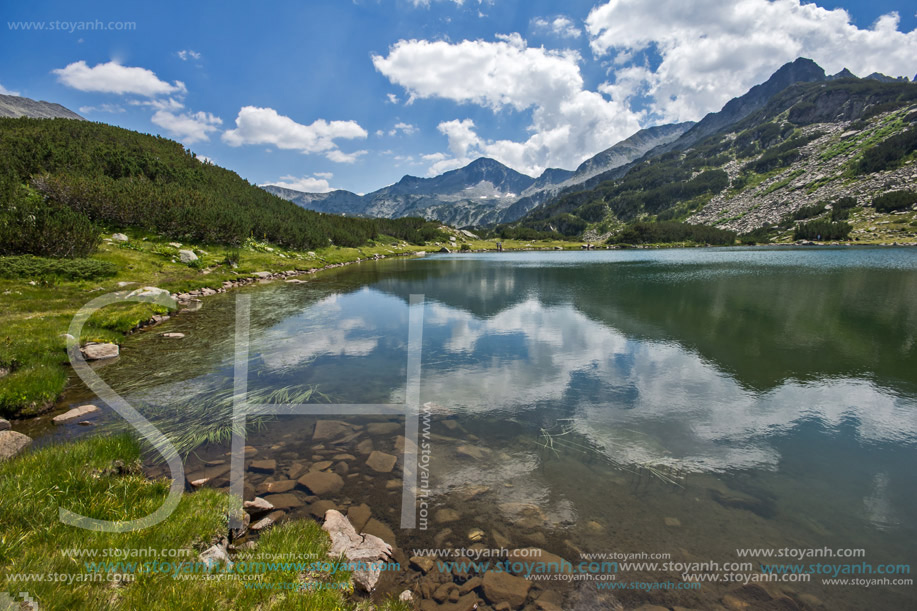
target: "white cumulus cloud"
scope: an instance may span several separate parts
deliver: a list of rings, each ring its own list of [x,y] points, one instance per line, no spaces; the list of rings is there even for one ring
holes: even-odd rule
[[[482,106],[492,110],[531,111],[530,137],[523,142],[481,139],[474,131],[474,124],[468,119],[442,122],[439,128],[449,139],[452,159],[439,160],[432,173],[448,166],[457,167],[471,154],[490,156],[520,171],[536,175],[548,167],[574,167],[585,159],[639,130],[642,113],[630,109],[626,100],[607,99],[597,92],[585,89],[579,64],[581,59],[578,53],[568,50],[555,51],[530,47],[519,34],[499,35],[497,41],[467,40],[455,43],[446,41],[402,40],[393,45],[386,56],[373,55],[375,68],[392,82],[405,88],[411,101],[427,98],[438,98]]]
[[[186,87],[181,81],[167,82],[159,79],[153,71],[145,68],[124,66],[113,61],[98,64],[90,68],[85,61],[81,60],[70,64],[63,68],[53,70],[52,73],[57,75],[59,81],[65,85],[81,91],[122,94],[133,94],[149,97],[160,95],[179,94],[186,92]]]
[[[417,132],[418,128],[414,125],[402,122],[397,122],[392,129],[388,132],[389,136],[393,136],[400,132],[406,135],[411,135]]]
[[[219,130],[217,126],[222,125],[222,120],[210,113],[205,112],[185,113],[177,114],[167,110],[158,110],[151,118],[152,122],[168,131],[170,135],[187,144],[209,140],[209,133]]]
[[[901,32],[898,13],[885,14],[867,29],[852,24],[850,15],[843,9],[827,9],[797,0],[659,0],[652,2],[637,0],[612,0],[590,11],[586,24],[592,50],[599,57],[615,55],[614,63],[628,72],[615,72],[615,81],[601,89],[610,94],[641,90],[650,97],[652,112],[665,121],[695,120],[768,78],[780,66],[799,57],[811,58],[832,74],[845,67],[862,76],[877,71],[893,75],[913,76],[917,54],[917,30]],[[662,59],[655,69],[629,64],[634,54],[646,50],[656,52]]]
[[[298,191],[313,193],[326,193],[333,190],[329,183],[329,179],[333,176],[331,173],[316,173],[312,176],[297,177],[292,175],[282,176],[279,180],[268,184]]]
[[[181,50],[177,52],[178,57],[183,61],[186,61],[190,59],[197,60],[201,58],[201,53],[193,50],[187,49],[189,50]]]
[[[79,107],[79,111],[84,114],[101,113],[109,113],[113,114],[125,112],[125,108],[117,104],[101,104],[97,106],[83,106]]]
[[[362,150],[354,151],[350,153],[346,153],[338,149],[334,149],[325,153],[325,157],[331,161],[338,163],[353,163],[360,157],[367,154],[368,150]]]
[[[18,96],[21,94],[17,91],[12,91],[7,89],[1,85],[0,86],[0,95],[5,95]]]
[[[551,18],[547,18],[541,17],[533,19],[532,24],[534,30],[540,32],[548,32],[560,37],[569,38],[579,38],[582,34],[582,30],[578,28],[570,18],[562,15]]]
[[[368,135],[367,131],[354,121],[326,121],[319,118],[309,125],[301,124],[271,108],[262,108],[251,106],[241,108],[235,121],[236,128],[225,132],[222,137],[225,142],[232,146],[269,144],[285,150],[297,150],[303,153],[323,153],[331,161],[346,163],[352,163],[367,151],[358,151],[351,153],[345,153],[339,150],[336,139],[365,139]]]

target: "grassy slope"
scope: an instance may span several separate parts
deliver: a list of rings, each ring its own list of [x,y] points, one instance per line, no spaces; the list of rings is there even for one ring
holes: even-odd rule
[[[99,550],[97,560],[125,560],[129,558],[102,557],[104,550],[186,550],[180,559],[197,561],[198,554],[226,531],[227,495],[208,489],[185,495],[170,518],[148,529],[120,534],[89,531],[66,525],[58,521],[58,506],[99,519],[122,520],[145,516],[160,506],[169,488],[167,480],[151,481],[139,474],[111,475],[104,472],[117,458],[129,466],[138,464],[140,446],[127,436],[90,439],[70,444],[47,447],[0,465],[0,592],[28,592],[45,609],[285,609],[322,610],[355,609],[346,599],[347,589],[330,588],[306,592],[291,590],[246,588],[243,580],[177,579],[173,574],[157,570],[134,571],[130,581],[114,584],[105,572],[103,581],[90,581],[93,573],[86,565],[87,559],[71,553],[70,549]],[[313,521],[293,521],[274,528],[261,537],[256,550],[264,558],[314,554],[318,560],[327,559],[328,537]],[[335,583],[348,580],[348,574],[301,574],[299,570],[264,571],[261,582],[274,583],[318,582]],[[382,608],[394,610],[402,607],[390,602]],[[24,581],[12,576],[32,573]],[[135,559],[143,562],[157,559],[150,556]],[[37,578],[38,574],[55,577]]]
[[[63,390],[67,380],[67,361],[64,334],[77,310],[98,295],[143,286],[157,286],[175,292],[206,287],[219,288],[223,282],[259,271],[307,270],[373,256],[439,250],[437,245],[416,246],[388,238],[360,248],[331,247],[315,251],[315,256],[263,244],[253,244],[241,250],[237,269],[225,263],[226,256],[235,252],[231,247],[208,245],[197,247],[185,244],[181,248],[196,248],[200,258],[198,269],[178,262],[177,249],[169,245],[169,240],[152,235],[128,232],[131,238],[127,244],[105,243],[92,258],[113,263],[119,269],[114,277],[79,281],[33,278],[0,278],[0,367],[14,370],[0,380],[0,417],[25,417],[34,415],[48,408]],[[120,341],[124,334],[156,313],[155,306],[144,304],[107,307],[86,324],[81,341]],[[578,244],[567,242],[538,242],[533,246],[545,248],[578,248]],[[494,249],[495,242],[470,241],[472,249]],[[503,244],[507,250],[523,248],[531,243],[510,241]],[[136,282],[128,287],[118,288],[118,282]]]

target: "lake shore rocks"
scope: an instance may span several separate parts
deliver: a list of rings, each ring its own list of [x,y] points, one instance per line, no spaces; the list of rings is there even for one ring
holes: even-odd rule
[[[392,558],[392,546],[380,538],[371,534],[359,534],[344,515],[335,510],[328,510],[325,516],[325,521],[322,527],[330,536],[332,544],[329,552],[331,556],[343,556],[353,563],[357,563],[357,570],[353,571],[352,575],[355,582],[368,592],[373,590],[381,575],[381,568],[378,563],[387,561]]]
[[[63,414],[53,417],[52,420],[55,424],[61,424],[75,420],[80,419],[92,414],[98,413],[100,410],[97,406],[90,404],[71,409]]]
[[[81,348],[81,352],[84,358],[88,361],[104,360],[118,357],[120,352],[119,345],[112,343],[88,343]]]

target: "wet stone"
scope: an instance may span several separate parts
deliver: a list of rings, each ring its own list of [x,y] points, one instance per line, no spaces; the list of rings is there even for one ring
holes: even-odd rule
[[[313,435],[313,441],[318,441],[327,440],[351,433],[353,428],[350,424],[345,422],[332,420],[320,420],[316,423]]]
[[[280,480],[282,481],[268,482],[261,484],[266,493],[283,493],[291,491],[296,487],[297,483],[295,480]]]
[[[332,501],[326,500],[318,500],[311,504],[309,508],[310,514],[317,518],[323,519],[327,511],[333,509],[338,510],[337,506]]]
[[[371,423],[366,426],[367,433],[371,435],[390,435],[402,429],[403,425],[398,423],[390,422],[383,423]]]
[[[298,483],[306,488],[314,495],[322,496],[339,491],[343,487],[344,481],[338,474],[318,471],[313,471],[304,475],[298,479]]]
[[[273,473],[276,469],[276,460],[272,459],[265,460],[256,460],[251,462],[249,466],[250,470],[257,473]]]
[[[373,451],[369,456],[366,462],[366,465],[375,471],[381,473],[390,473],[397,461],[397,457],[392,455],[377,451]]]
[[[330,467],[334,462],[330,460],[323,460],[315,463],[310,467],[310,471],[323,471]]]
[[[434,520],[438,523],[448,523],[460,520],[460,514],[456,510],[449,508],[444,508],[436,511],[434,516]]]
[[[306,503],[297,495],[293,493],[284,493],[265,496],[263,499],[278,509],[295,509],[301,507]]]
[[[260,531],[268,528],[278,522],[286,514],[282,511],[278,510],[271,513],[267,516],[250,525],[250,530],[255,531]]]
[[[372,513],[370,507],[364,503],[359,505],[351,506],[347,512],[347,517],[358,532],[361,532],[371,518]]]

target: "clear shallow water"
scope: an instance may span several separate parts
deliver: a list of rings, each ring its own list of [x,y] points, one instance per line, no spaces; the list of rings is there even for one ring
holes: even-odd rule
[[[341,506],[369,502],[375,516],[395,531],[400,548],[470,545],[465,535],[471,528],[483,528],[487,547],[536,545],[575,561],[581,552],[666,552],[676,561],[737,562],[736,548],[864,548],[870,564],[915,563],[917,481],[917,249],[787,249],[758,248],[462,255],[366,264],[326,274],[303,285],[273,284],[252,291],[250,386],[254,391],[312,384],[333,403],[403,403],[407,356],[408,295],[425,294],[420,400],[434,403],[431,446],[432,507],[456,509],[461,519],[412,531],[399,529],[401,489],[386,483],[400,476],[369,471],[355,446],[314,449],[310,439],[315,417],[281,416],[248,437],[261,457],[277,457],[280,467],[351,451],[355,456],[345,488],[331,499]],[[100,371],[120,393],[152,403],[176,423],[184,413],[170,404],[231,387],[234,295],[206,299],[202,311],[171,321],[167,330],[187,333],[181,342],[168,342],[151,333],[129,339],[118,362]],[[771,595],[789,591],[800,606],[819,609],[811,594],[831,609],[900,609],[917,607],[914,586],[832,587],[815,574],[811,583],[769,584]],[[705,584],[701,591],[615,592],[629,606],[644,602],[710,609],[733,584]],[[375,449],[395,453],[398,431],[381,433],[378,427],[353,440],[372,439]],[[677,581],[675,572],[639,571],[618,575],[618,581]],[[226,448],[210,443],[189,458],[188,472],[225,453]],[[801,560],[844,564],[848,559]]]

